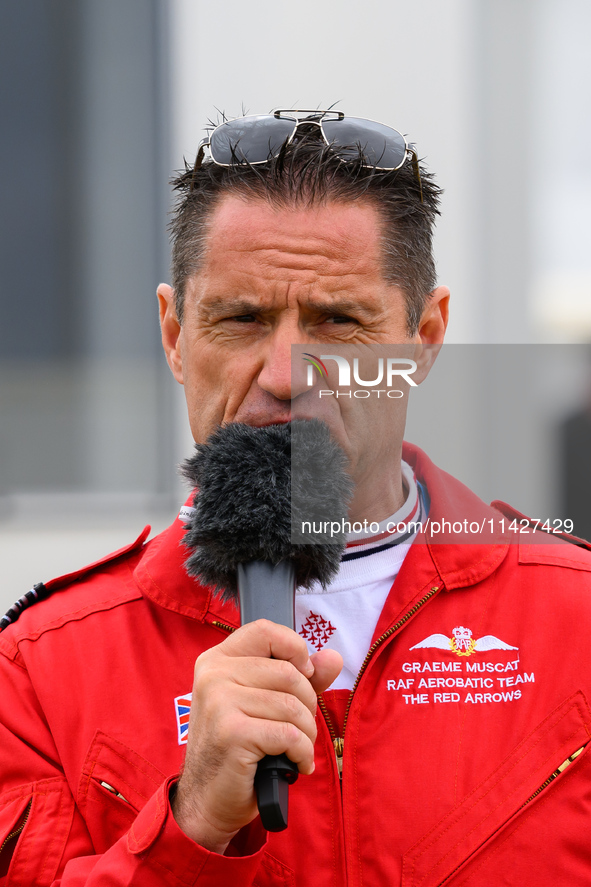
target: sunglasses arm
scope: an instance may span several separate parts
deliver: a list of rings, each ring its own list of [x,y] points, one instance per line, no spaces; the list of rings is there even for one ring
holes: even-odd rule
[[[418,157],[416,153],[413,149],[409,148],[408,150],[411,156],[412,167],[416,177],[419,186],[420,194],[420,199],[422,205],[424,203],[422,185],[419,166]]]
[[[202,143],[199,148],[193,169],[193,174],[198,171],[201,167],[203,160],[205,152],[205,147],[209,146],[209,141]],[[192,193],[194,185],[194,180],[192,180],[190,190]]]

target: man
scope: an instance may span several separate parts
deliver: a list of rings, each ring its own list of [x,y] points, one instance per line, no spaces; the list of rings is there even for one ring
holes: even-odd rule
[[[352,536],[334,584],[298,594],[298,632],[263,621],[240,627],[237,610],[186,575],[183,520],[146,545],[144,536],[105,562],[40,589],[47,599],[29,609],[0,635],[2,794],[0,801],[0,862],[9,884],[105,884],[288,885],[589,884],[591,873],[588,836],[591,767],[585,750],[591,731],[588,636],[591,557],[575,545],[537,533],[517,537],[509,528],[517,513],[488,507],[411,446],[402,451],[403,408],[380,415],[377,397],[364,411],[333,388],[322,401],[326,423],[345,451],[355,486],[350,521],[379,523],[377,534]],[[435,285],[430,238],[439,193],[395,130],[325,112],[283,112],[224,125],[176,184],[182,196],[173,225],[173,286],[158,287],[163,344],[172,373],[184,385],[194,440],[202,444],[218,426],[238,422],[258,427],[313,415],[319,389],[291,367],[292,344],[319,358],[343,349],[400,345],[417,355],[417,377],[427,374],[432,347],[443,342],[449,291]],[[256,764],[265,754],[287,753],[302,774],[291,790],[288,830],[268,836],[260,826],[253,789]],[[448,533],[442,545],[430,529],[411,540],[398,526],[428,513],[430,526],[474,524],[483,530],[470,545]],[[324,641],[310,627],[323,619]]]

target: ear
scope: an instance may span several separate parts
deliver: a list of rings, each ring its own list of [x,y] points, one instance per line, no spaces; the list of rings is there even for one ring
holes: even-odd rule
[[[436,358],[443,343],[449,317],[449,306],[450,292],[447,286],[438,286],[430,295],[420,320],[417,336],[421,343],[417,350],[418,372],[413,376],[419,383],[426,378]]]
[[[420,320],[418,332],[422,343],[426,345],[439,345],[443,343],[448,321],[450,292],[447,286],[438,286],[430,295]]]
[[[179,383],[183,385],[181,338],[181,326],[177,319],[175,306],[174,291],[168,284],[159,284],[157,291],[162,341],[163,346],[168,364],[175,378]]]

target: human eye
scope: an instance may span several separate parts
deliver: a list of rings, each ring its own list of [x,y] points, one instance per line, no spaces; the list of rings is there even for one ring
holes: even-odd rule
[[[252,303],[252,300],[222,296],[210,296],[201,307],[201,313],[205,323],[210,325],[245,324],[255,323],[259,318],[258,306]]]
[[[329,342],[344,342],[352,340],[359,335],[362,324],[354,315],[342,313],[333,313],[327,311],[322,313],[318,318],[315,325],[315,335],[320,341]]]
[[[218,321],[222,326],[231,328],[236,326],[245,327],[255,327],[260,325],[262,319],[260,313],[249,306],[232,306],[221,312]]]
[[[226,310],[216,324],[218,331],[222,334],[234,339],[238,340],[252,339],[252,337],[258,337],[265,331],[266,325],[264,318],[258,311],[249,311],[242,307],[238,307],[235,309]]]
[[[320,320],[320,326],[324,328],[327,333],[333,335],[350,333],[359,328],[360,322],[354,315],[350,314],[338,313],[332,314],[327,312]]]
[[[254,323],[256,322],[256,317],[252,314],[242,314],[240,315],[235,315],[228,318],[228,320],[243,324]]]
[[[327,323],[338,324],[356,324],[359,322],[354,318],[347,315],[335,315],[327,318],[326,321]]]

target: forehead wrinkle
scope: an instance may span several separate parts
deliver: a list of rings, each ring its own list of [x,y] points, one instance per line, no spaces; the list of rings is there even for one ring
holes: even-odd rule
[[[217,274],[221,270],[224,274],[235,275],[245,278],[265,278],[274,279],[277,272],[295,273],[294,282],[306,276],[310,282],[321,278],[327,281],[333,278],[342,286],[347,279],[361,276],[376,277],[376,269],[381,277],[381,262],[373,261],[372,251],[365,248],[357,252],[353,250],[347,253],[346,261],[343,261],[343,250],[318,251],[314,252],[301,246],[287,249],[277,246],[262,245],[259,247],[245,244],[243,249],[221,244],[221,237],[219,246],[212,246],[208,254],[205,273]]]
[[[383,268],[382,243],[383,227],[381,219],[374,207],[374,217],[357,219],[358,225],[352,237],[350,224],[337,222],[328,226],[320,215],[311,209],[297,211],[283,210],[279,211],[255,200],[247,204],[253,212],[252,223],[245,225],[242,219],[236,217],[237,203],[244,210],[244,202],[229,198],[214,214],[210,228],[204,258],[217,265],[218,261],[224,262],[231,253],[235,253],[238,260],[242,262],[242,256],[257,256],[261,263],[270,267],[285,267],[295,270],[306,269],[310,263],[315,263],[321,274],[343,276],[343,255],[347,256],[349,268],[362,267],[364,272]],[[354,211],[365,207],[355,205],[346,207]],[[262,220],[259,215],[261,208],[265,212]]]
[[[253,263],[243,262],[234,264],[220,259],[219,264],[212,262],[209,267],[195,275],[194,282],[201,291],[203,300],[209,304],[241,300],[257,303],[288,295],[302,302],[322,300],[322,294],[348,305],[351,311],[361,293],[370,283],[370,289],[374,291],[370,275],[357,268],[344,269],[339,263],[338,269],[327,269],[325,274],[317,268],[303,263],[301,268],[288,267],[284,261],[273,264],[258,262]],[[378,285],[383,282],[381,276],[377,279],[374,271],[374,282]],[[364,286],[360,289],[360,279],[363,279]]]
[[[273,269],[277,268],[298,271],[311,271],[317,276],[342,278],[352,275],[373,273],[375,266],[371,261],[372,253],[367,244],[352,244],[346,254],[346,261],[343,260],[343,244],[335,245],[323,240],[319,242],[316,237],[303,242],[300,237],[295,243],[261,248],[257,251],[263,263]]]
[[[246,214],[243,202],[230,199],[225,201],[214,215],[210,229],[208,246],[201,269],[193,277],[194,295],[208,303],[219,296],[224,301],[231,299],[240,314],[240,306],[258,306],[260,311],[278,300],[292,306],[308,304],[313,307],[320,302],[333,313],[350,314],[364,307],[366,293],[373,294],[372,301],[387,282],[384,276],[380,217],[376,213],[359,215],[359,207],[345,207],[347,214],[345,221],[327,224],[322,212],[307,211],[275,211],[256,201],[246,208],[254,212]],[[380,294],[380,308],[384,309],[384,293]]]

